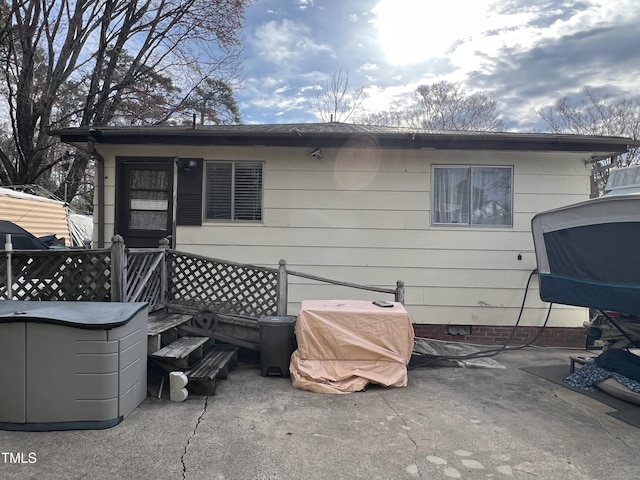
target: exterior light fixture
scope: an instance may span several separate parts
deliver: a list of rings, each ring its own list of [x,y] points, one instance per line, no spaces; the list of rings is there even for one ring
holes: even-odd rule
[[[311,152],[310,153],[309,155],[316,158],[321,159],[322,157],[322,152],[320,148],[317,148]]]
[[[197,167],[197,161],[194,159],[188,159],[190,160],[177,158],[176,160],[176,164],[178,168],[178,169],[183,171],[188,172]]]

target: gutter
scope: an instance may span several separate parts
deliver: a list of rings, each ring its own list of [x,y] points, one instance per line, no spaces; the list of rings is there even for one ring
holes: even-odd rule
[[[87,153],[94,157],[97,169],[98,182],[97,197],[97,248],[105,248],[105,163],[104,158],[95,150],[95,139],[92,130],[90,130],[86,138]]]
[[[98,197],[97,201],[98,205],[98,230],[97,234],[98,248],[105,248],[105,220],[104,222],[105,214],[105,163],[104,159],[100,154],[96,153],[95,158],[97,165],[97,170],[99,181],[97,193]]]
[[[325,130],[314,124],[307,131],[301,123],[300,128],[288,129],[278,129],[246,126],[223,126],[219,128],[193,129],[162,127],[143,127],[122,129],[118,127],[89,128],[73,128],[51,131],[50,135],[58,135],[64,143],[80,144],[87,141],[87,135],[91,135],[96,142],[107,144],[138,144],[212,146],[244,146],[303,147],[308,148],[327,147],[342,148],[346,147],[361,148],[472,150],[553,151],[584,152],[605,152],[604,159],[619,153],[625,153],[634,142],[631,138],[575,135],[525,134],[475,132],[457,132],[443,133],[415,132],[400,129],[396,131],[336,130],[329,124]],[[593,157],[592,161],[598,161],[599,157]]]

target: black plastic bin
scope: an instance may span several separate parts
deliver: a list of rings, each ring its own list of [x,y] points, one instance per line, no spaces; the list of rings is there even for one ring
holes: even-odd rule
[[[295,330],[296,316],[267,316],[259,319],[260,349],[261,376],[266,376],[272,374],[279,375],[286,377],[290,377],[289,367],[291,355],[297,347],[295,335]]]

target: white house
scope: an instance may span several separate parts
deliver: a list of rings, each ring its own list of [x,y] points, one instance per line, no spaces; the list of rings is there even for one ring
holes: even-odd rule
[[[406,282],[406,305],[418,335],[490,343],[501,342],[516,324],[529,276],[536,267],[530,223],[536,213],[589,198],[590,163],[626,152],[632,140],[626,138],[560,135],[469,132],[441,133],[335,123],[315,124],[245,125],[195,127],[107,127],[62,129],[51,133],[95,155],[97,165],[94,246],[107,246],[114,233],[124,236],[127,246],[156,246],[160,239],[170,235],[175,249],[245,263],[276,267],[283,258],[290,269],[353,283],[393,287],[398,279]],[[584,345],[586,309],[555,305],[543,338],[545,344]],[[371,294],[294,278],[289,295],[289,314],[296,314],[301,299],[369,298]],[[536,278],[533,274],[516,343],[533,336],[546,317],[548,305],[539,300]]]

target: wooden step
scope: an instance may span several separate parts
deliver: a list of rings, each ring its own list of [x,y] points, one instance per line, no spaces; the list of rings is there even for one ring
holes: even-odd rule
[[[192,315],[176,313],[162,313],[148,317],[148,336],[155,336],[183,324],[192,319]]]
[[[191,379],[196,380],[209,380],[215,378],[227,379],[228,375],[228,367],[236,364],[238,348],[224,348],[216,347],[206,355],[192,368],[184,373]]]
[[[237,361],[237,355],[238,349],[234,347],[227,347],[217,346],[206,355],[192,368],[185,373],[189,381],[188,388],[198,394],[211,395],[215,394],[216,382],[217,379],[227,379],[229,367],[235,365]]]
[[[163,345],[170,344],[178,338],[177,327],[184,324],[192,319],[192,315],[176,313],[167,313],[162,310],[149,315],[147,331],[148,339],[147,351],[149,355],[161,349]]]
[[[152,357],[167,361],[179,368],[188,368],[198,359],[202,357],[203,353],[203,345],[210,339],[207,337],[199,337],[185,336],[178,339],[166,346],[152,353]]]

